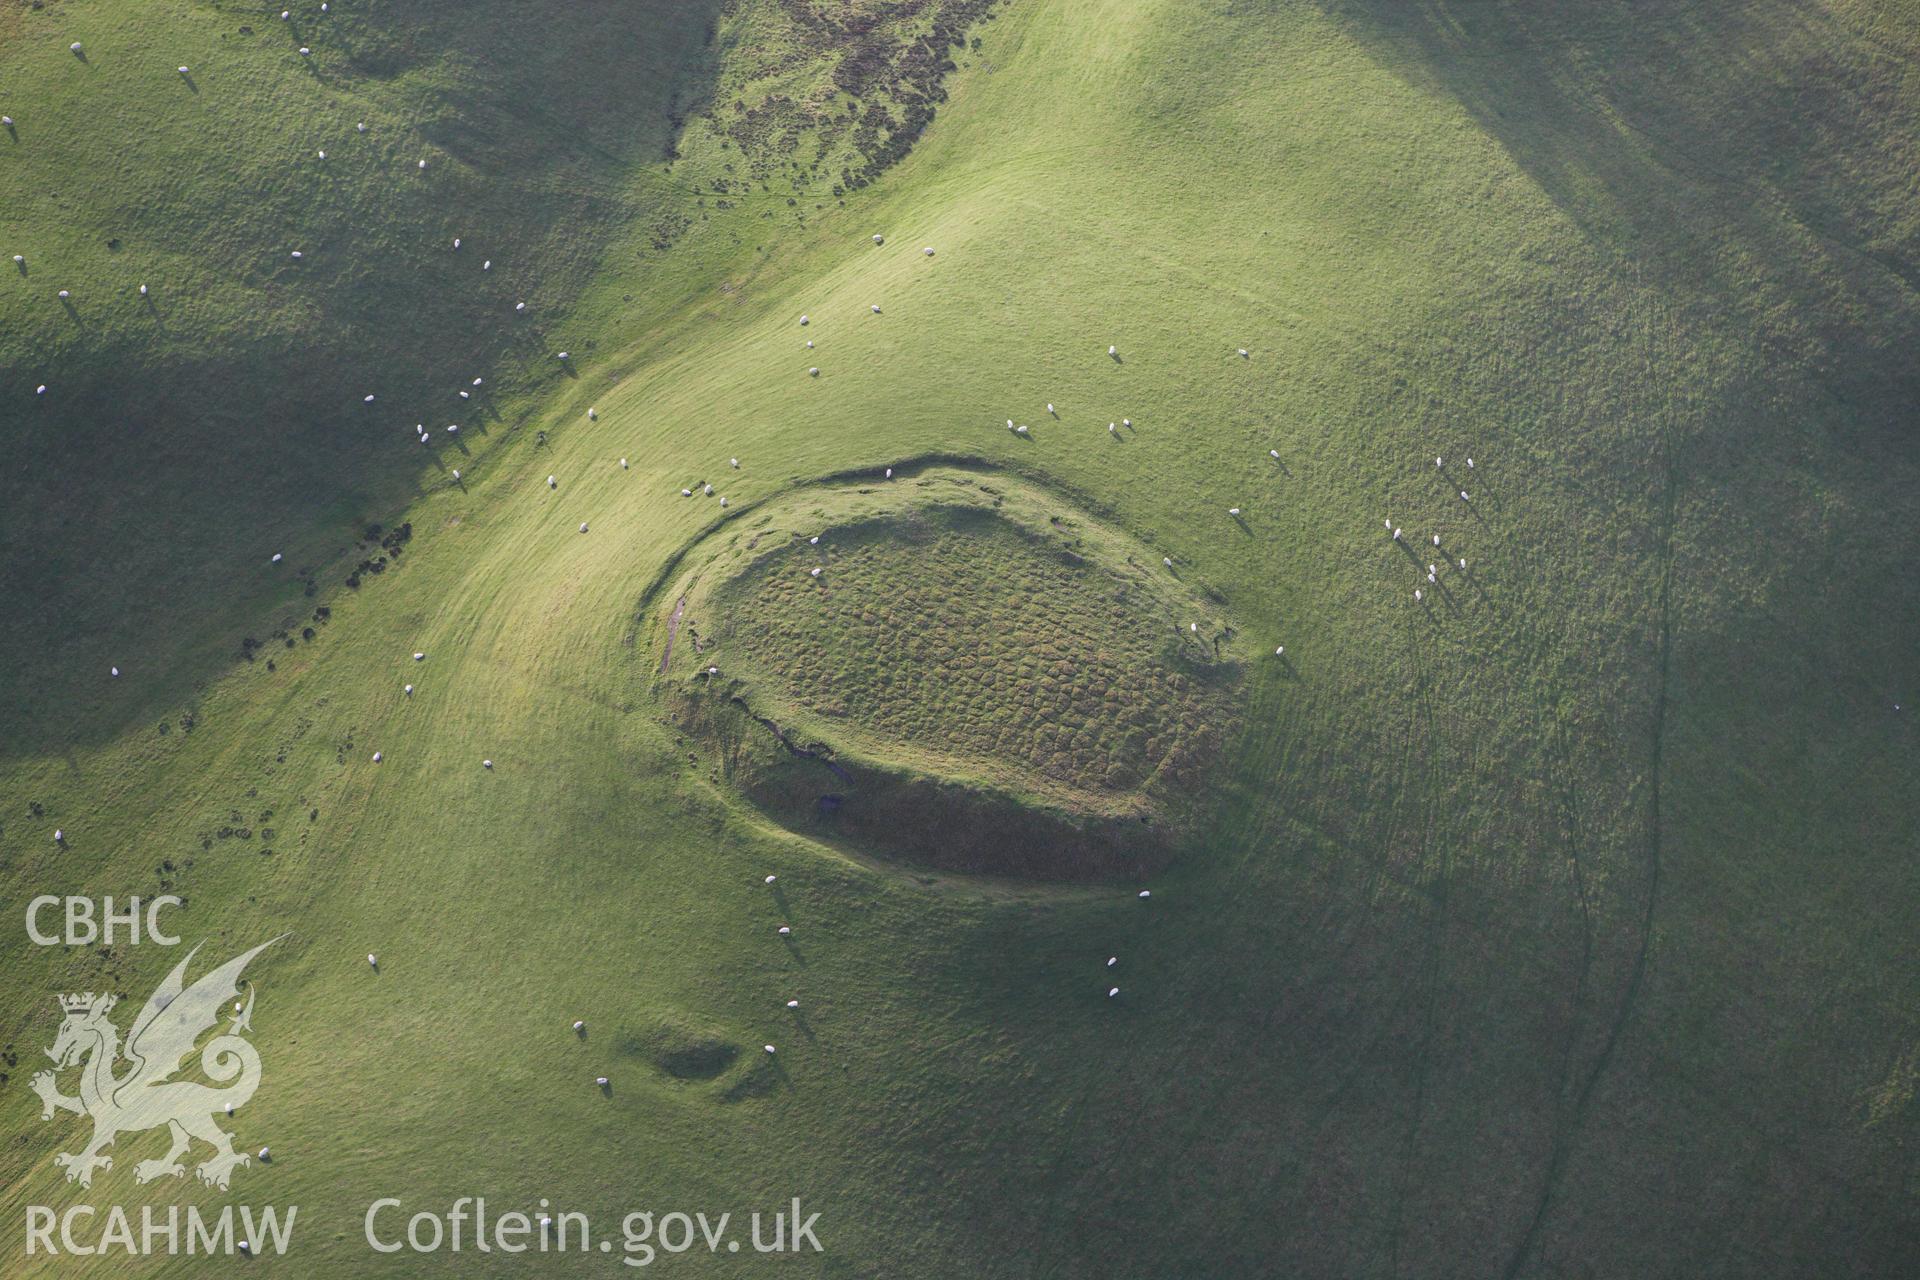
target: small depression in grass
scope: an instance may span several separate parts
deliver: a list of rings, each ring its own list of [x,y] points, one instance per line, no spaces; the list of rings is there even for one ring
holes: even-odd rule
[[[1206,771],[1234,726],[1240,664],[1226,611],[1165,568],[1160,553],[1039,486],[1004,474],[939,467],[899,478],[808,485],[728,522],[691,550],[652,608],[661,682],[680,723],[718,748],[726,778],[784,825],[876,855],[953,870],[1054,880],[1138,878],[1166,861],[1205,791]]]

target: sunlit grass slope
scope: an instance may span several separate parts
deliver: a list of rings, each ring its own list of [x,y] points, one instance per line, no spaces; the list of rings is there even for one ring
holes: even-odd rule
[[[491,191],[553,259],[573,370],[512,388],[523,421],[456,484],[412,460],[406,497],[296,435],[301,501],[412,531],[400,561],[356,592],[336,583],[371,545],[262,607],[267,546],[236,530],[235,582],[203,580],[271,651],[205,671],[203,690],[52,641],[120,607],[7,508],[8,612],[49,640],[0,772],[0,870],[12,905],[37,892],[182,892],[188,933],[229,954],[290,929],[257,971],[265,1087],[234,1123],[277,1160],[235,1175],[248,1201],[300,1204],[299,1269],[321,1275],[604,1274],[607,1258],[376,1257],[358,1235],[370,1199],[562,1203],[610,1221],[631,1206],[747,1211],[799,1194],[820,1211],[825,1255],[787,1267],[816,1275],[1899,1275],[1915,1268],[1916,796],[1912,708],[1920,671],[1914,440],[1920,19],[1908,5],[1750,0],[1705,19],[1671,4],[1255,4],[1016,0],[977,28],[915,150],[861,190],[692,204],[700,248],[650,248],[651,210],[542,209],[524,189]],[[716,780],[717,753],[668,722],[640,596],[702,534],[805,480],[959,454],[1020,474],[1168,556],[1237,619],[1250,650],[1245,733],[1214,770],[1204,831],[1142,901],[1131,892],[900,875],[775,827]],[[0,1093],[0,1220],[31,1204],[223,1197],[109,1174],[82,1194],[49,1165],[83,1126],[43,1124],[22,1076],[57,1024],[56,991],[152,988],[173,956],[21,947],[6,967],[3,1037],[22,1062]],[[391,169],[311,234],[332,320],[390,348],[378,403],[453,394],[411,371],[374,250],[405,216],[450,242],[461,219],[422,194],[415,147],[385,135]],[[114,351],[41,296],[61,286],[103,331],[154,323],[119,293],[109,322],[36,264],[5,293],[9,431],[52,431],[57,402],[17,409],[26,357],[86,352],[76,391],[106,385]],[[139,30],[119,7],[71,4],[0,27],[10,93],[49,104]],[[170,67],[219,63],[217,32],[250,21],[275,78],[230,145],[315,126],[266,17],[187,8],[142,72],[204,113]],[[302,345],[265,283],[206,287],[196,330],[275,334],[248,378]],[[497,131],[615,129],[556,54],[564,97],[492,99]],[[550,54],[562,22],[473,29],[469,83],[492,83]],[[118,467],[138,495],[155,465],[136,437],[78,416],[67,470]],[[515,291],[423,257],[422,307],[509,306]],[[135,182],[177,181],[115,111],[81,132]],[[101,293],[142,276],[92,246],[117,225],[89,211],[67,250]],[[156,555],[167,528],[119,520],[102,480],[86,537]],[[662,166],[603,141],[606,180],[630,199]],[[305,188],[254,251],[267,274],[309,210]],[[234,435],[211,428],[179,471],[219,476]],[[772,1270],[772,1261],[695,1253],[673,1261],[690,1274]],[[212,414],[235,404],[216,361],[195,375]],[[234,481],[237,525],[271,501]]]

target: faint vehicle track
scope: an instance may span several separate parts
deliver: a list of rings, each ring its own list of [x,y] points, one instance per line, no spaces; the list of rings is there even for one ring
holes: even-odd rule
[[[1672,589],[1674,528],[1678,478],[1673,459],[1671,431],[1663,428],[1667,477],[1662,502],[1665,529],[1662,547],[1660,595],[1660,650],[1652,714],[1646,896],[1641,923],[1641,933],[1630,976],[1601,1049],[1580,1088],[1567,1121],[1554,1142],[1540,1196],[1526,1232],[1502,1274],[1505,1280],[1516,1280],[1536,1247],[1568,1161],[1572,1143],[1584,1124],[1594,1095],[1611,1062],[1643,987],[1651,945],[1661,877],[1662,809],[1661,785],[1672,640]]]

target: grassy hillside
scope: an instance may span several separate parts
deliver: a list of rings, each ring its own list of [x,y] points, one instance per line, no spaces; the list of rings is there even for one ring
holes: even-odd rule
[[[513,389],[541,376],[570,306],[610,242],[634,219],[675,196],[646,170],[672,143],[671,100],[698,82],[709,7],[665,4],[587,14],[554,29],[520,4],[412,6],[404,19],[378,7],[301,5],[289,21],[255,4],[9,6],[0,70],[12,128],[4,140],[7,256],[22,255],[0,289],[5,432],[17,459],[0,500],[11,598],[0,642],[10,659],[3,701],[27,734],[72,733],[74,704],[96,710],[96,673],[115,661],[177,699],[232,662],[243,631],[230,603],[299,602],[301,583],[322,577],[358,525],[397,508],[498,432]],[[89,732],[121,727],[116,707],[82,720]],[[431,451],[416,444],[416,422],[435,433]]]
[[[356,6],[138,8],[78,1],[0,10],[0,202],[28,269],[0,289],[4,697],[0,697],[0,878],[10,919],[33,893],[182,893],[181,930],[221,958],[288,931],[255,970],[265,1085],[232,1126],[276,1160],[236,1172],[232,1200],[301,1205],[294,1266],[311,1275],[605,1272],[607,1257],[376,1256],[359,1239],[368,1201],[555,1203],[612,1223],[628,1208],[818,1208],[825,1254],[787,1268],[820,1275],[1901,1275],[1919,1263],[1914,698],[1920,682],[1914,444],[1920,16],[1906,3],[1750,1],[1703,15],[1689,6],[1013,1],[970,28],[934,98],[904,71],[887,92],[893,120],[938,102],[909,155],[839,125],[849,40],[902,49],[934,15],[902,4],[856,32],[797,6]],[[680,728],[660,694],[656,582],[703,534],[821,477],[959,455],[1023,479],[1173,559],[1246,636],[1245,728],[1195,795],[1205,820],[1151,893],[905,874],[779,827],[720,780],[721,752]],[[198,1184],[132,1184],[151,1134],[84,1193],[49,1164],[86,1132],[27,1091],[68,990],[149,991],[178,958],[159,948],[34,948],[12,935],[3,986],[0,1221],[32,1204],[226,1202]],[[454,446],[410,443],[478,375],[488,389]],[[670,1264],[691,1273],[770,1270],[773,1260],[689,1253]],[[353,589],[344,579],[405,525],[403,554]]]

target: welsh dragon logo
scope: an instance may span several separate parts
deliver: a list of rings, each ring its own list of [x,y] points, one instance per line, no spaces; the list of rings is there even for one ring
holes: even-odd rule
[[[183,974],[199,948],[197,944],[151,995],[130,1028],[123,1053],[118,1028],[107,1018],[118,998],[90,992],[59,997],[65,1017],[49,1055],[56,1067],[36,1074],[30,1085],[43,1101],[43,1120],[51,1120],[58,1109],[92,1117],[93,1137],[82,1151],[55,1155],[68,1181],[90,1186],[95,1168],[111,1170],[112,1158],[101,1153],[121,1135],[166,1126],[172,1144],[165,1156],[135,1165],[136,1182],[185,1175],[180,1158],[197,1138],[215,1151],[194,1170],[200,1181],[225,1190],[235,1167],[250,1163],[214,1120],[250,1100],[262,1078],[259,1054],[243,1034],[249,1031],[255,993],[249,982],[244,1005],[236,1001],[228,1029],[208,1042],[200,1052],[200,1070],[223,1088],[174,1079],[202,1035],[220,1020],[222,1006],[239,994],[239,977],[245,966],[278,937],[237,957],[186,987]],[[83,1062],[77,1098],[60,1093],[56,1075]]]

